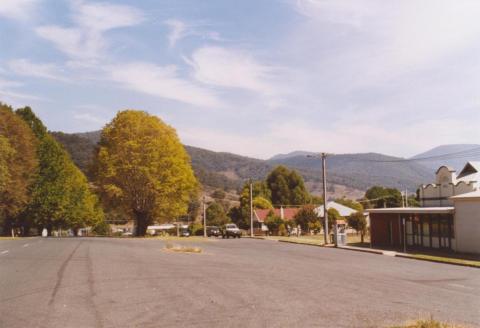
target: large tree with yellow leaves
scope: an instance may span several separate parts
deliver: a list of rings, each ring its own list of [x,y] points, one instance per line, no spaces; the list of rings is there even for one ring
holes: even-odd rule
[[[104,199],[111,206],[121,207],[135,219],[137,235],[144,236],[147,226],[155,222],[162,222],[174,220],[181,216],[186,215],[190,198],[197,188],[197,182],[190,164],[190,159],[184,148],[180,142],[174,129],[163,122],[157,117],[142,111],[128,110],[119,112],[115,118],[103,129],[94,167],[97,184]]]

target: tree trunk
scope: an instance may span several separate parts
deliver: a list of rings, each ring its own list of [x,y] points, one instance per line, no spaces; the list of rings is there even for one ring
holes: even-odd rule
[[[361,241],[362,245],[364,242],[364,234],[365,233],[361,232]]]
[[[136,235],[141,237],[145,236],[147,228],[149,223],[148,214],[143,212],[139,212],[135,211],[134,213],[136,220],[136,227],[137,227],[136,231]]]

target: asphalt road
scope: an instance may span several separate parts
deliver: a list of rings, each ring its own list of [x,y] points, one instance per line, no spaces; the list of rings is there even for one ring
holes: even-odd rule
[[[187,243],[202,247],[203,254],[179,254],[164,250],[165,243],[161,240],[82,238],[50,239],[33,238],[16,240],[0,240],[0,327],[263,327],[382,327],[412,319],[432,316],[436,319],[468,324],[473,327],[480,326],[480,270],[470,268],[341,250],[250,239],[233,240],[191,241]]]

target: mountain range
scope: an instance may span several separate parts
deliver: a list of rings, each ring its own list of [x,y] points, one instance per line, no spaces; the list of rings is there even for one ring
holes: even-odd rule
[[[344,154],[334,155],[327,158],[327,167],[329,192],[336,197],[345,196],[355,198],[360,197],[366,189],[374,185],[380,185],[414,192],[419,184],[432,182],[434,175],[434,171],[439,165],[431,159],[426,166],[423,160],[416,159],[466,151],[464,155],[476,148],[480,149],[480,145],[450,145],[438,147],[429,151],[415,156],[409,160],[376,153]],[[276,165],[284,165],[297,170],[303,176],[310,191],[317,194],[321,194],[321,159],[306,156],[314,153],[306,151],[298,151],[287,154],[277,155],[267,160],[257,159],[224,152],[216,152],[196,147],[185,145],[185,149],[190,155],[193,169],[202,184],[212,189],[219,188],[227,190],[237,190],[249,179],[263,179]],[[70,134],[59,132],[52,133],[70,154],[74,162],[90,177],[88,168],[93,158],[94,150],[100,138],[100,131]],[[447,158],[443,163],[457,168],[460,162],[457,158]],[[462,164],[468,159],[475,159],[479,157],[471,158],[466,157],[461,160]]]

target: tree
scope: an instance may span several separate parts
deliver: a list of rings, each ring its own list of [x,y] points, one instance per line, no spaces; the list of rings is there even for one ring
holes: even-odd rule
[[[250,183],[245,183],[242,189],[240,196],[240,205],[238,210],[232,210],[229,212],[233,222],[235,222],[240,228],[244,229],[248,229],[250,226]],[[257,208],[266,208],[264,209],[273,208],[269,200],[270,198],[270,192],[266,185],[263,181],[257,181],[252,183],[252,189],[253,205],[254,209]]]
[[[283,224],[283,231],[285,228],[284,221],[278,216],[274,214],[273,210],[271,211],[270,211],[266,218],[265,223],[270,231],[275,235],[281,234],[280,233],[280,229]]]
[[[398,207],[402,206],[402,196],[399,190],[392,188],[386,188],[379,186],[374,186],[367,190],[364,198],[368,200],[368,205],[374,208],[393,207]]]
[[[266,184],[271,193],[271,200],[274,205],[300,205],[307,204],[310,200],[309,194],[305,187],[303,178],[294,170],[290,170],[284,166],[278,166],[266,177]]]
[[[273,209],[273,207],[269,200],[261,196],[258,196],[253,199],[253,205],[254,209]]]
[[[30,200],[31,194],[31,186],[37,173],[38,162],[36,156],[36,140],[34,135],[25,122],[13,112],[12,108],[0,103],[0,135],[2,139],[1,145],[2,149],[0,163],[3,177],[0,183],[2,189],[0,192],[0,225],[3,225],[5,233],[12,228],[21,228],[25,226],[21,219],[21,214],[25,209]]]
[[[211,196],[212,196],[212,198],[216,199],[221,200],[225,199],[226,195],[225,191],[221,190],[222,189],[218,189],[214,191]]]
[[[361,203],[355,201],[344,197],[345,198],[335,199],[335,203],[336,202],[343,205],[348,207],[354,209],[359,212],[363,212],[364,210],[364,209]]]
[[[331,208],[327,210],[328,216],[328,229],[331,233],[332,232],[335,222],[341,219],[342,218],[339,213],[335,208]],[[322,228],[325,229],[325,221],[323,217],[321,220]]]
[[[222,226],[231,221],[229,219],[227,216],[224,211],[223,206],[216,202],[214,202],[210,204],[206,210],[206,217],[207,225],[210,226]]]
[[[9,164],[12,158],[15,154],[15,150],[11,146],[7,138],[1,135],[0,136],[0,193],[5,190],[10,181],[10,172]]]
[[[48,133],[46,128],[29,107],[17,110],[17,115],[22,118],[35,134],[38,141],[36,151],[39,162],[38,174],[32,186],[32,198],[24,214],[24,218],[32,218],[39,229],[46,228],[50,234],[52,229],[59,228],[72,229],[76,234],[79,229],[86,226],[96,226],[105,218],[96,195],[91,191],[86,178],[82,172],[76,167],[63,147]]]
[[[319,221],[319,218],[314,205],[308,204],[310,205],[306,205],[302,206],[295,216],[295,222],[299,225],[300,225],[302,230],[307,231],[308,231],[311,224]]]
[[[127,110],[118,113],[116,117],[103,129],[96,157],[94,170],[97,184],[104,200],[111,205],[123,207],[136,221],[137,235],[141,236],[145,235],[147,226],[156,221],[160,222],[174,219],[187,214],[188,205],[193,193],[197,188],[197,182],[190,164],[190,159],[178,138],[174,129],[163,122],[157,117],[142,111]]]
[[[359,233],[361,234],[361,243],[365,242],[364,241],[364,236],[367,231],[367,221],[364,214],[362,214],[364,213],[359,211],[352,214],[351,216],[347,217],[347,221],[348,225]]]

